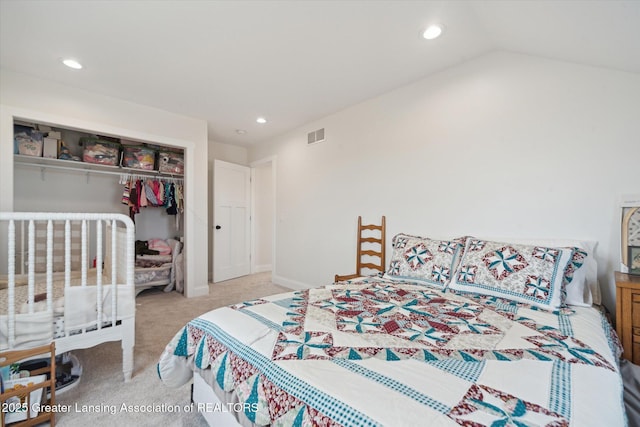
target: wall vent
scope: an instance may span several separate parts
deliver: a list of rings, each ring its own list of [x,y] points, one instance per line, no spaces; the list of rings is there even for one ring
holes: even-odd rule
[[[322,142],[325,140],[325,130],[326,129],[322,128],[315,131],[309,132],[308,135],[308,144],[313,144],[317,143]]]

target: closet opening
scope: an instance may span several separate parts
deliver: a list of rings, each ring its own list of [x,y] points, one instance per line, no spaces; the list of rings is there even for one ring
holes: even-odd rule
[[[184,277],[185,267],[182,252],[185,242],[184,149],[148,141],[135,140],[115,135],[26,120],[14,119],[13,211],[119,213],[130,216],[136,224],[136,294],[151,288],[184,293]],[[94,267],[95,254],[87,254],[89,265]],[[23,244],[17,251],[27,251],[27,245]]]

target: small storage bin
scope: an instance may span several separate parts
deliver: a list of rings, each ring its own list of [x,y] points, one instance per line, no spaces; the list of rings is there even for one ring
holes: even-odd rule
[[[155,164],[155,159],[156,151],[152,149],[142,146],[123,146],[123,156],[121,164],[122,167],[132,168],[146,170],[154,170]]]
[[[15,153],[22,155],[41,157],[43,148],[43,134],[40,132],[27,126],[15,125],[14,128],[14,139]]]
[[[171,174],[177,174],[184,175],[184,157],[183,153],[174,152],[170,151],[160,151],[158,158],[158,168],[159,172]]]
[[[97,138],[81,138],[81,141],[84,147],[83,157],[83,161],[90,163],[117,166],[119,159],[120,146],[118,143],[96,139]]]
[[[139,268],[135,268],[134,273],[134,282],[136,286],[141,285],[145,285],[168,284],[170,281],[172,264],[169,263],[159,267]]]

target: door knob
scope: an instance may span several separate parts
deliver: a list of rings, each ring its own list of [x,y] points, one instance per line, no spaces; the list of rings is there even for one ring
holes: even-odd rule
[[[216,225],[215,228],[217,230],[221,229],[221,226],[220,225]]]

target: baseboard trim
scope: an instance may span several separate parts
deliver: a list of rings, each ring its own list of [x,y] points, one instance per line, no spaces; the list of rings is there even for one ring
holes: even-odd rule
[[[293,290],[303,290],[312,288],[315,286],[297,281],[280,276],[276,275],[272,275],[272,283],[283,286]]]
[[[270,264],[266,265],[258,265],[254,266],[253,271],[253,273],[259,273],[269,271],[273,270],[272,269]]]
[[[194,289],[189,289],[188,293],[185,285],[184,294],[187,298],[191,298],[196,297],[207,295],[209,294],[209,289],[208,282],[207,284],[203,286],[199,286]]]

